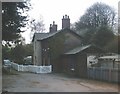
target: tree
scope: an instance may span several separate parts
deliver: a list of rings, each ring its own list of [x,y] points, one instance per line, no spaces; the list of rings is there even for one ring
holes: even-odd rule
[[[113,33],[112,29],[108,27],[104,26],[103,26],[99,28],[96,32],[92,39],[92,42],[97,45],[102,47],[107,45],[107,44],[113,40],[115,35]]]
[[[22,45],[23,44],[18,44],[16,47],[12,48],[11,49],[11,54],[10,59],[16,63],[22,64],[23,63],[23,59],[25,55],[25,51]]]
[[[29,7],[27,2],[2,2],[2,40],[6,42],[8,45],[11,41],[12,43],[14,42],[20,38],[21,37],[20,33],[23,32],[25,32],[21,30],[21,27],[25,27],[27,22],[27,15],[22,15],[23,13],[25,14],[25,12],[29,10]]]
[[[31,33],[31,38],[33,38],[33,34],[36,33],[43,33],[43,32],[45,29],[44,25],[45,26],[43,23],[43,20],[41,19],[37,19],[39,20],[32,19],[30,22],[29,27],[30,25]]]
[[[102,26],[106,26],[113,27],[115,25],[116,21],[115,22],[116,17],[115,10],[109,6],[105,4],[101,3],[95,3],[95,4],[91,6],[91,7],[87,9],[86,13],[82,16],[78,22],[76,22],[76,30],[78,30],[86,28],[90,29],[91,28],[97,28]]]
[[[33,45],[31,44],[21,45],[23,44],[19,44],[13,48],[10,49],[8,59],[9,59],[15,62],[16,63],[22,64],[25,62],[23,61],[25,57],[30,56],[34,55],[33,54]]]
[[[83,39],[83,44],[88,44],[93,43],[97,45],[102,47],[106,45],[107,43],[113,39],[114,35],[113,33],[114,27],[116,23],[116,15],[114,9],[107,5],[102,3],[95,3],[95,4],[91,6],[91,7],[87,9],[86,13],[81,17],[79,21],[75,23],[75,29],[78,33],[79,30],[80,34],[83,34],[84,40]]]
[[[6,46],[2,46],[2,60],[6,59],[10,59],[10,55],[11,49],[10,48]]]
[[[44,26],[43,21],[42,19],[37,19],[39,20],[32,19],[30,22],[31,31],[35,33],[41,33],[45,30]]]
[[[120,35],[115,35],[113,39],[114,40],[112,40],[103,48],[110,52],[112,52],[120,54],[120,48],[119,50],[120,46],[119,43],[120,45]]]
[[[23,45],[23,46],[25,50],[25,57],[28,56],[32,56],[33,54],[33,44],[32,43],[30,44]]]

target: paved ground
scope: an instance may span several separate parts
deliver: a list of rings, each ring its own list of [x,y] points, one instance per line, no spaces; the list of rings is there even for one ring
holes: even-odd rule
[[[87,80],[83,79],[66,77],[66,76],[58,74],[42,74],[26,73],[18,73],[18,75],[4,75],[3,78],[3,90],[7,90],[9,92],[118,92],[118,86],[116,84],[112,84],[98,81]]]

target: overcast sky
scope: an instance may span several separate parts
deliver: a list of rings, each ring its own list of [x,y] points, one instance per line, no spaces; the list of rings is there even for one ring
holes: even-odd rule
[[[35,19],[39,19],[41,17],[43,20],[43,22],[45,25],[46,32],[50,31],[49,30],[49,25],[52,24],[53,21],[55,21],[55,22],[58,26],[58,30],[61,29],[62,25],[62,21],[61,20],[64,14],[65,16],[65,14],[69,15],[71,24],[72,24],[77,21],[78,21],[81,16],[85,13],[86,9],[87,9],[92,5],[97,2],[101,2],[106,4],[112,7],[116,10],[117,13],[118,9],[118,4],[119,0],[31,0],[31,3],[33,8],[29,13],[30,17]],[[24,36],[26,40],[26,43],[29,43],[30,41],[30,35],[29,31],[28,31],[23,34],[23,38]]]

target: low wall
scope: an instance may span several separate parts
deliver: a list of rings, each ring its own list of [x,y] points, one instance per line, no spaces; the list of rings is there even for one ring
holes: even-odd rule
[[[11,67],[16,70],[19,71],[27,72],[38,73],[51,73],[52,71],[52,66],[51,65],[49,66],[42,66],[28,65],[21,65],[11,62]]]

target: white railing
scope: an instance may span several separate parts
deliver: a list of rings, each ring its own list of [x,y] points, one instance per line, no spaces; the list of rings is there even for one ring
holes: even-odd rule
[[[19,71],[27,72],[40,73],[51,73],[52,71],[52,66],[51,65],[47,66],[42,66],[28,65],[21,65],[11,62],[11,67],[16,70]]]

